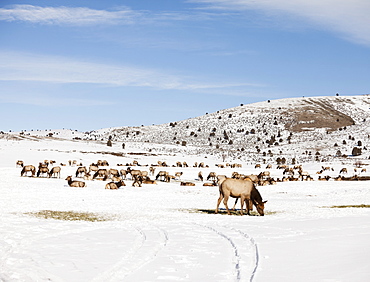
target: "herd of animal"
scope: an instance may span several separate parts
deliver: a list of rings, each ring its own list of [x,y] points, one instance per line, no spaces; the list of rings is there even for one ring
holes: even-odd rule
[[[241,203],[240,213],[243,214],[244,206],[247,214],[255,207],[260,215],[264,215],[264,205],[267,201],[263,201],[261,196],[256,186],[262,186],[274,184],[278,182],[293,181],[312,181],[314,180],[307,171],[303,170],[302,165],[293,166],[283,165],[278,165],[276,169],[282,170],[283,178],[272,178],[269,170],[272,169],[272,165],[267,165],[264,170],[257,174],[251,174],[247,175],[234,171],[230,177],[222,174],[216,174],[216,172],[209,172],[207,178],[203,177],[202,171],[199,171],[197,181],[201,182],[206,181],[202,186],[218,186],[220,194],[215,212],[217,213],[221,202],[223,200],[227,213],[231,214],[227,204],[229,197],[236,198],[234,209],[239,198]],[[86,187],[86,181],[95,180],[110,181],[105,185],[105,189],[116,190],[126,185],[124,181],[130,178],[133,187],[140,187],[144,184],[157,184],[157,181],[166,182],[173,180],[179,181],[181,186],[195,186],[194,181],[181,181],[182,170],[171,174],[165,168],[170,166],[165,162],[159,160],[157,164],[145,165],[140,165],[137,160],[126,164],[117,164],[117,166],[127,166],[119,170],[115,168],[109,168],[109,162],[100,160],[91,164],[87,167],[72,160],[68,161],[69,166],[77,166],[75,174],[75,178],[81,178],[85,181],[73,179],[71,174],[65,179],[70,187]],[[18,160],[15,165],[22,168],[21,172],[21,176],[60,178],[61,166],[66,166],[61,163],[60,166],[54,166],[55,162],[46,160],[39,163],[38,167],[31,165],[24,165],[24,161]],[[347,168],[342,168],[339,173],[339,177],[333,177],[333,179],[338,181],[351,180],[370,180],[369,176],[359,176],[356,174],[352,176],[345,176],[348,172]],[[329,167],[324,167],[319,171],[315,173],[319,175],[317,180],[329,181],[332,178],[328,175],[322,176],[327,171],[334,171],[334,169]],[[242,164],[216,164],[216,168],[242,168]],[[186,168],[190,166],[185,162],[177,162],[171,167],[182,168]],[[192,168],[209,168],[209,166],[202,163],[195,162]],[[136,169],[139,167],[149,167],[148,171],[146,170]],[[254,169],[262,169],[261,165],[257,164]],[[363,168],[358,172],[363,173],[367,170]],[[155,174],[156,168],[160,168],[159,172]],[[155,180],[150,178],[155,176]]]

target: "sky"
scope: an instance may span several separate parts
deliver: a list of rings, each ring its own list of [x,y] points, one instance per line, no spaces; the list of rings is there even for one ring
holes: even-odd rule
[[[198,116],[224,109],[266,100],[294,97],[370,94],[370,0],[157,0],[53,1],[11,1],[1,0],[0,8],[0,131],[8,131],[58,129],[65,128],[84,131],[121,126],[136,126],[168,123]]]

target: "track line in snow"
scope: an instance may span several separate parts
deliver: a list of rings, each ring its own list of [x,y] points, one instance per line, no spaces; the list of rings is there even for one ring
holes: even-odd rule
[[[138,239],[136,239],[133,246],[129,251],[125,253],[119,261],[110,268],[91,281],[114,281],[121,280],[140,269],[148,263],[155,259],[158,253],[166,246],[169,239],[166,231],[154,225],[149,225],[144,228],[137,227],[133,227],[134,232],[138,233],[139,235]]]
[[[247,234],[237,229],[225,226],[211,226],[200,224],[196,224],[214,232],[221,237],[227,240],[231,246],[234,255],[233,259],[234,271],[234,281],[253,281],[254,276],[257,270],[259,257],[258,250],[257,246],[253,238],[252,238]]]

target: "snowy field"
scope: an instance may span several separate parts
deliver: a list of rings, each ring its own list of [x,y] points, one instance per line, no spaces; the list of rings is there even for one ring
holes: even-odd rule
[[[14,141],[0,140],[0,196],[0,281],[352,281],[370,281],[370,210],[366,208],[332,208],[339,205],[353,206],[370,204],[370,181],[345,182],[335,181],[287,182],[275,185],[257,187],[266,202],[265,216],[240,216],[220,214],[213,214],[218,196],[218,187],[204,187],[196,178],[200,170],[206,177],[210,171],[230,176],[233,171],[248,174],[260,172],[250,164],[237,169],[214,167],[220,160],[198,156],[155,154],[155,150],[148,156],[137,154],[118,157],[104,152],[142,152],[137,144],[127,144],[123,151],[118,144],[110,148],[102,144],[66,141]],[[98,160],[108,160],[111,168],[137,160],[142,165],[166,161],[171,167],[178,161],[186,161],[191,167],[194,162],[204,162],[210,168],[157,168],[156,173],[160,170],[184,172],[180,180],[194,182],[197,186],[190,187],[180,186],[179,181],[132,187],[130,179],[118,190],[106,190],[104,181],[86,181],[87,188],[73,188],[68,186],[65,178],[69,175],[75,176],[76,166],[63,166],[60,179],[20,177],[21,168],[15,166],[17,159],[36,166],[44,160],[55,160],[57,165],[73,160],[86,166]],[[36,217],[37,213],[44,211],[86,213],[93,213],[105,221],[75,221]],[[321,164],[304,164],[303,168],[316,177],[315,172],[321,169]],[[270,173],[276,177],[281,176],[281,171],[274,167]],[[332,176],[337,176],[341,164],[332,164],[336,171]],[[140,170],[150,170],[145,166],[140,166]]]

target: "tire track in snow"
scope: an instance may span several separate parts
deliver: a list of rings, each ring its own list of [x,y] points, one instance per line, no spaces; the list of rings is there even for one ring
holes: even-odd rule
[[[158,227],[154,226],[148,226],[145,230],[138,227],[134,227],[134,231],[139,234],[139,239],[136,240],[133,247],[125,254],[123,256],[121,260],[120,260],[110,268],[97,277],[96,277],[91,281],[115,281],[123,279],[132,273],[137,271],[148,263],[154,260],[159,252],[166,246],[169,239],[166,231]]]
[[[234,271],[235,281],[253,281],[253,279],[258,267],[259,255],[257,246],[253,238],[252,238],[247,234],[239,230],[232,227],[222,226],[212,227],[207,225],[197,224],[214,232],[218,235],[227,240],[231,246],[233,250],[234,257],[233,258]]]

